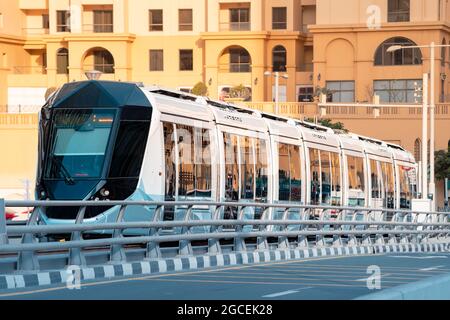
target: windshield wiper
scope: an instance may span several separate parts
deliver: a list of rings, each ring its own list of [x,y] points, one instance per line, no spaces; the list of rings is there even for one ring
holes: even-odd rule
[[[60,170],[59,170],[63,176],[67,184],[72,185],[76,184],[75,183],[75,181],[70,174],[66,168],[63,164],[61,160],[52,155],[51,158],[52,162],[56,163],[59,166]]]

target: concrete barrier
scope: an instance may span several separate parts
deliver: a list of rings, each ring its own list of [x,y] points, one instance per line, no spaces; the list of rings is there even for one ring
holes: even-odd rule
[[[376,293],[365,295],[358,298],[355,300],[450,300],[450,274],[431,277],[420,281],[380,291]]]

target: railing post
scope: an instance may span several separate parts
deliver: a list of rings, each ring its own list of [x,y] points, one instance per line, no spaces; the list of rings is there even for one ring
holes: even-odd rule
[[[149,259],[156,259],[161,258],[161,252],[160,247],[158,242],[148,242],[147,245],[146,258]],[[153,222],[158,222],[162,220],[162,216],[163,206],[157,206],[153,217]],[[159,233],[159,228],[151,228],[150,227],[149,236],[157,236]]]
[[[268,250],[269,248],[267,237],[258,237],[257,240],[257,250]],[[270,211],[273,210],[269,207],[265,207],[265,208],[261,217],[261,220],[264,221],[269,220]],[[268,229],[268,225],[260,225],[259,227],[259,231],[267,231]]]
[[[309,243],[306,235],[299,235],[297,241],[297,247],[300,248],[307,248],[309,247]],[[303,211],[303,213],[301,213],[301,220],[305,221],[310,220],[310,209],[308,208],[304,208]],[[308,224],[307,224],[304,222],[303,222],[300,227],[299,230],[300,232],[308,228],[306,227],[310,225]]]
[[[220,244],[219,239],[208,239],[208,254],[212,255],[219,254],[222,252]],[[214,210],[213,219],[215,221],[220,220],[221,216],[221,206],[217,206]],[[219,231],[221,227],[217,226],[211,226],[211,234],[213,234]]]
[[[278,248],[281,249],[285,249],[289,248],[289,244],[288,237],[284,236],[280,236],[278,240]],[[286,207],[283,213],[282,220],[285,221],[287,220],[289,211],[289,207]],[[282,231],[287,231],[288,226],[286,225],[282,225],[281,228]]]
[[[4,199],[0,199],[0,245],[9,243],[8,242],[8,240],[6,226],[6,214],[5,203]]]
[[[84,266],[86,265],[86,260],[81,248],[71,248],[69,251],[69,265]],[[77,216],[75,223],[76,225],[81,224],[82,224],[84,219],[86,208],[87,207],[80,207]],[[82,240],[81,232],[79,231],[73,231],[71,237],[71,241],[77,241]]]
[[[110,260],[110,262],[126,262],[126,255],[122,245],[118,244],[116,245],[111,245]],[[123,222],[124,215],[127,207],[126,205],[122,205],[120,209],[119,213],[117,217],[116,222],[119,223]],[[121,229],[114,229],[112,239],[121,238],[123,237],[123,230]]]
[[[235,252],[246,251],[246,246],[245,241],[242,237],[238,236],[236,236],[234,240],[234,250]],[[238,215],[237,219],[240,221],[242,221],[244,216],[244,211],[246,207],[245,206],[241,206],[238,210]],[[241,225],[237,225],[235,229],[237,233],[242,232],[243,226]]]
[[[180,240],[179,247],[179,255],[185,256],[194,254],[193,253],[193,251],[191,243],[189,240]],[[193,209],[193,205],[189,205],[186,213],[184,221],[188,223],[191,219],[191,214]],[[181,234],[188,235],[190,232],[190,227],[182,227]]]
[[[21,251],[18,256],[17,270],[26,271],[39,270],[40,267],[38,259],[34,251]],[[39,217],[39,212],[40,208],[35,208],[32,213],[27,222],[27,226],[33,226],[37,224]],[[23,235],[21,242],[23,244],[37,242],[34,234],[27,233]]]

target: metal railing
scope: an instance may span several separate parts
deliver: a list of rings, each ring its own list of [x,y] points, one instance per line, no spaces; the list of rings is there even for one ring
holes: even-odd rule
[[[111,22],[111,24],[83,24],[83,32],[94,33],[113,33],[114,31],[114,26]]]
[[[251,29],[251,22],[249,21],[247,22],[223,22],[219,23],[219,30],[222,31],[250,31]]]
[[[47,68],[44,66],[13,66],[13,73],[16,74],[24,74],[28,75],[32,74],[43,75],[47,74]]]
[[[436,212],[415,212],[403,210],[283,204],[255,203],[193,202],[164,202],[98,201],[94,202],[74,201],[0,201],[0,220],[6,207],[35,207],[26,226],[5,226],[0,221],[0,266],[4,259],[17,258],[16,262],[12,263],[14,270],[40,270],[40,256],[45,256],[46,261],[53,256],[65,255],[64,265],[86,265],[88,256],[94,251],[106,252],[109,262],[127,261],[129,252],[140,249],[145,259],[165,258],[170,247],[172,256],[191,256],[195,254],[219,254],[225,252],[244,252],[273,249],[342,247],[349,246],[379,246],[399,244],[450,243],[450,213]],[[75,222],[59,225],[40,225],[40,212],[51,207],[77,207],[78,212]],[[84,222],[86,212],[89,207],[115,207],[118,211],[115,222],[94,224]],[[145,208],[152,212],[147,221],[124,222],[131,213],[127,209],[134,207]],[[168,216],[164,211],[177,212],[177,219],[170,221],[163,221]],[[22,236],[20,243],[12,243],[7,240],[13,236]],[[96,232],[103,232],[104,238],[88,237]],[[139,229],[141,235],[128,235],[127,231]],[[208,213],[206,220],[199,218],[199,211]],[[65,241],[61,242],[56,235],[65,235]],[[234,213],[228,216],[225,212]],[[235,219],[225,219],[231,216]]]

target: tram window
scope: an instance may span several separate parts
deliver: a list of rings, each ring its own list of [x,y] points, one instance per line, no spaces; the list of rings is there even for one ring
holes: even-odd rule
[[[300,152],[300,148],[297,146],[290,146],[289,150],[290,166],[291,175],[290,192],[290,201],[294,201],[301,202],[301,171]]]
[[[210,134],[209,130],[197,128],[194,128],[194,137],[195,177],[196,197],[211,197],[211,179],[212,175],[211,164],[211,153],[210,146],[211,148]]]
[[[228,133],[224,133],[224,139],[225,161],[225,173],[226,177],[225,188],[225,197],[226,201],[239,201],[239,186],[238,149],[238,140],[237,136]]]
[[[311,199],[310,201],[312,205],[319,205],[320,203],[321,184],[320,169],[320,161],[319,150],[315,149],[309,149],[310,160],[311,190]]]
[[[290,168],[290,164],[289,145],[284,144],[280,143],[278,147],[279,161],[279,201],[290,201],[290,184],[291,180],[290,175],[291,171]]]
[[[413,187],[414,181],[413,176],[415,173],[414,168],[409,167],[399,166],[400,191],[400,209],[411,209],[411,200],[413,196]]]
[[[121,121],[111,165],[110,174],[108,175],[112,178],[138,178],[140,173],[146,146],[150,126],[150,122],[146,121]]]
[[[336,205],[337,206],[341,205],[341,176],[340,161],[340,157],[338,153],[331,152],[331,160],[332,182],[332,205]]]
[[[331,203],[331,165],[330,152],[324,151],[320,151],[321,176],[322,187],[321,200],[321,204],[330,205]]]
[[[165,163],[165,200],[170,201],[175,200],[176,184],[176,173],[175,150],[175,143],[174,128],[174,124],[165,122],[163,124],[164,141]]]
[[[202,129],[184,125],[177,124],[178,154],[179,158],[178,171],[179,180],[178,185],[178,197],[211,197],[211,168],[210,153],[209,149],[210,145],[210,141],[208,131]]]
[[[255,175],[254,168],[255,160],[254,162],[253,147],[253,139],[248,137],[240,136],[240,156],[241,188],[241,199],[254,199],[254,179]]]
[[[268,186],[268,171],[267,150],[266,141],[264,140],[256,139],[255,142],[256,166],[256,192],[255,196],[257,201],[267,202]]]
[[[291,145],[285,144],[280,143],[278,147],[279,153],[279,201],[301,201],[301,182],[300,159],[300,150],[298,146]]]
[[[351,206],[365,206],[365,188],[364,171],[364,167],[363,158],[351,156],[347,156],[348,184],[349,182],[348,191],[349,192],[348,199],[348,204]]]
[[[371,169],[371,173],[372,193],[372,198],[375,199],[380,199],[382,198],[382,194],[381,175],[379,171],[378,161],[372,160],[370,160]]]
[[[385,194],[386,196],[383,204],[385,208],[394,208],[394,187],[395,189],[394,180],[393,165],[389,163],[385,162],[382,162],[381,165],[382,173],[382,177],[384,184]]]

